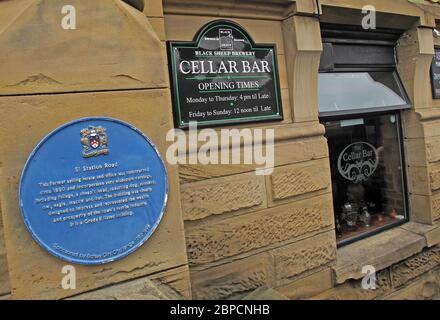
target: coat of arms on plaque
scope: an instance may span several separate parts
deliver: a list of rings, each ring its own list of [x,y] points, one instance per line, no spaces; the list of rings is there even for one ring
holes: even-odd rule
[[[109,153],[107,136],[106,129],[100,126],[96,127],[92,126],[87,127],[89,128],[85,128],[80,131],[81,137],[81,141],[83,149],[82,153],[84,158],[88,158],[101,155],[105,155]]]

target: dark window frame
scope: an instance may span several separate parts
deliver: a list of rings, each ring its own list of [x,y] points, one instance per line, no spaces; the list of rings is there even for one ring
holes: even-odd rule
[[[404,135],[402,122],[403,114],[406,110],[395,110],[387,111],[382,110],[373,112],[353,114],[347,114],[343,116],[331,116],[320,118],[320,123],[333,121],[337,121],[362,118],[392,115],[397,115],[396,119],[398,122],[397,127],[398,131],[397,131],[399,143],[399,156],[402,169],[401,172],[402,187],[404,199],[404,203],[405,219],[393,223],[379,228],[342,241],[337,242],[337,247],[339,248],[353,243],[373,236],[394,228],[398,227],[410,221],[411,210],[409,199],[408,176],[406,168],[407,168],[407,163],[405,154]]]

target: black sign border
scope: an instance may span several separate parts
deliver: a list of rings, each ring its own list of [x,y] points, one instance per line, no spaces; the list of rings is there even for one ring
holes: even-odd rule
[[[264,49],[273,50],[274,78],[273,80],[275,85],[277,105],[278,109],[275,115],[259,116],[260,119],[254,119],[257,117],[248,117],[229,119],[216,120],[197,122],[197,128],[208,127],[223,126],[232,124],[251,123],[274,121],[280,121],[284,120],[282,102],[282,98],[280,86],[277,48],[276,44],[259,43],[255,43],[253,39],[246,30],[237,23],[233,21],[225,19],[218,19],[209,22],[202,26],[195,35],[192,41],[167,41],[167,55],[169,67],[170,86],[172,93],[173,118],[175,127],[181,129],[185,129],[189,128],[189,123],[181,122],[180,109],[178,106],[177,81],[174,75],[176,71],[174,63],[174,57],[172,51],[174,47],[192,47],[197,48],[202,36],[213,27],[231,27],[236,29],[244,35],[250,42],[252,49]]]
[[[430,73],[432,94],[432,98],[435,100],[440,99],[440,93],[438,96],[436,93],[436,89],[434,79],[434,69],[433,67],[436,61],[436,51],[439,50],[440,52],[440,46],[434,46],[434,54],[433,59],[431,64]]]

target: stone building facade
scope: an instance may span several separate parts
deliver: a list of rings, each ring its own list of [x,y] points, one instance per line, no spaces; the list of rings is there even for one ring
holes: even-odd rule
[[[430,72],[435,45],[440,46],[440,38],[434,38],[433,30],[440,19],[440,5],[426,1],[417,4],[404,0],[381,1],[377,0],[269,0],[263,1],[151,0],[135,9],[139,1],[101,0],[90,2],[74,0],[68,2],[77,8],[78,29],[67,31],[60,28],[62,0],[15,0],[0,2],[0,172],[1,176],[0,195],[2,218],[0,222],[0,296],[6,299],[117,298],[175,299],[179,297],[201,299],[239,299],[258,289],[269,288],[288,299],[432,299],[440,297],[440,119],[440,101],[432,98]],[[154,236],[137,251],[124,259],[102,266],[77,266],[77,287],[74,291],[61,289],[63,262],[48,254],[35,243],[27,232],[20,216],[17,191],[22,168],[34,146],[52,130],[74,119],[97,115],[115,117],[131,123],[151,137],[164,156],[170,143],[165,138],[167,131],[174,126],[166,47],[167,40],[190,41],[202,26],[215,19],[228,19],[245,28],[257,43],[276,43],[284,120],[276,122],[227,126],[237,128],[269,128],[275,131],[275,161],[273,175],[255,176],[256,165],[243,164],[237,165],[167,165],[170,181],[170,200],[163,220]],[[398,226],[343,246],[337,245],[333,204],[331,167],[325,127],[320,120],[318,105],[318,78],[323,47],[323,25],[359,25],[364,17],[362,10],[365,5],[374,5],[377,15],[377,27],[386,30],[401,30],[395,49],[398,72],[412,107],[401,111],[408,220]],[[373,265],[377,271],[377,289],[362,289],[363,266]]]

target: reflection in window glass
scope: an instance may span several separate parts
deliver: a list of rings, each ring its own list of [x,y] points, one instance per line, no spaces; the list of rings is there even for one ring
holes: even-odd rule
[[[348,120],[324,122],[329,146],[336,227],[339,244],[367,234],[400,222],[406,219],[405,192],[402,171],[401,147],[399,133],[399,114],[389,114],[380,116],[373,116]]]
[[[386,107],[403,106],[407,104],[405,97],[397,84],[394,72],[358,72],[356,73],[323,73],[319,74],[318,90],[319,94],[319,113],[364,109]]]

